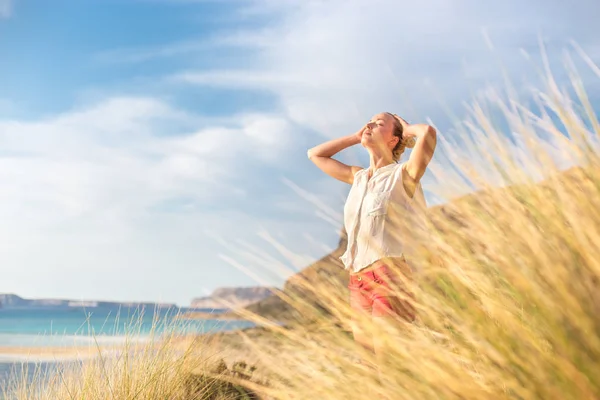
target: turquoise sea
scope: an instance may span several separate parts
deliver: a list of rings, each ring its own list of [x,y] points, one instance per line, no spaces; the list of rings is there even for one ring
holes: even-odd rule
[[[205,333],[250,327],[255,324],[245,321],[189,320],[179,318],[187,309],[119,308],[44,308],[0,309],[0,388],[5,385],[9,374],[15,365],[40,361],[43,368],[53,364],[47,360],[36,360],[31,356],[26,357],[13,354],[9,350],[16,347],[24,348],[86,346],[97,342],[101,344],[119,343],[128,340],[143,340],[151,337],[156,338],[165,333]],[[218,313],[224,310],[196,310],[206,312]]]

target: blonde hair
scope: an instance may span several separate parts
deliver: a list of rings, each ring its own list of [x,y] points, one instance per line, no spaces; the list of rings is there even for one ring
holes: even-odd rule
[[[392,155],[395,162],[398,162],[401,156],[404,152],[406,148],[413,148],[416,143],[415,139],[412,137],[408,138],[404,138],[404,128],[399,117],[395,114],[387,112],[387,113],[395,118],[393,134],[400,139],[392,151]]]

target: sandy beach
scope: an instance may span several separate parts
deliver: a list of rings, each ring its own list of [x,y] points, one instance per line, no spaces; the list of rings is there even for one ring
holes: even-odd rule
[[[31,362],[65,361],[91,358],[109,352],[113,352],[118,350],[118,346],[104,346],[99,348],[94,346],[82,346],[78,347],[0,347],[0,362],[26,361]]]

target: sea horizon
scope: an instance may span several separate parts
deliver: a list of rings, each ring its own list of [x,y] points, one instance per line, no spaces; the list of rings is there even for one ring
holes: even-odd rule
[[[226,309],[203,309],[174,307],[168,308],[128,307],[13,307],[0,309],[0,349],[4,347],[36,347],[85,345],[91,340],[99,340],[105,342],[116,342],[127,337],[146,337],[153,335],[166,333],[203,334],[210,331],[249,326],[250,322],[240,321],[221,321],[217,319],[187,319],[184,314],[191,311],[217,315],[227,311]]]

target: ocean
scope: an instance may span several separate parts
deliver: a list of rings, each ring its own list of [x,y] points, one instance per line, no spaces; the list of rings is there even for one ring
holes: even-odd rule
[[[179,318],[187,309],[162,309],[70,308],[46,308],[0,309],[0,389],[6,385],[11,374],[20,370],[23,364],[36,365],[43,369],[50,368],[55,364],[52,360],[36,359],[34,355],[15,354],[15,349],[39,349],[90,345],[95,343],[106,344],[117,344],[126,340],[143,340],[151,336],[155,338],[164,333],[199,334],[250,327],[255,324],[245,321],[189,320]],[[217,313],[221,310],[195,310],[199,311]]]

